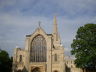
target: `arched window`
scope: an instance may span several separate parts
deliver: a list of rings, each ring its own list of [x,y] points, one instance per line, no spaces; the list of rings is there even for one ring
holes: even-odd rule
[[[54,61],[57,61],[57,54],[55,54],[54,57]]]
[[[37,36],[33,38],[31,45],[30,54],[30,61],[33,62],[46,62],[46,58],[47,58],[46,54],[47,50],[46,52],[47,48],[46,45],[46,41],[44,37],[41,35],[37,35]]]

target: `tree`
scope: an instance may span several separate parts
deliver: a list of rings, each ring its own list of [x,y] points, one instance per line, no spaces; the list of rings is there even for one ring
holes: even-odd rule
[[[12,68],[12,59],[11,59],[6,51],[0,49],[0,72],[11,72]]]
[[[76,63],[77,67],[82,68],[95,68],[96,70],[96,24],[87,24],[83,26],[78,29],[75,39],[74,39],[72,44],[71,45],[72,51],[71,49],[71,54],[74,55],[75,55],[76,60],[75,61],[75,65]]]

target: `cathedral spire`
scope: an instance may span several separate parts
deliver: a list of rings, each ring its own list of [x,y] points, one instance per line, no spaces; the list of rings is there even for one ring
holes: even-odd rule
[[[54,27],[53,34],[55,38],[55,39],[57,42],[59,37],[58,32],[57,21],[56,16],[54,16]]]

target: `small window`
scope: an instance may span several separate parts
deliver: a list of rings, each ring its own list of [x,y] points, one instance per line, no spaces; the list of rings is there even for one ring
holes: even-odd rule
[[[20,55],[19,63],[20,62],[22,62],[22,55]]]
[[[71,60],[71,65],[73,63]]]
[[[54,55],[54,60],[57,61],[57,54]]]

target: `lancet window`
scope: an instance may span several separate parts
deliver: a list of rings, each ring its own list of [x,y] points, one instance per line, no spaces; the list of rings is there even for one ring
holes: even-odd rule
[[[57,61],[57,54],[54,55],[54,60]]]
[[[19,62],[22,62],[22,55],[20,55]]]

